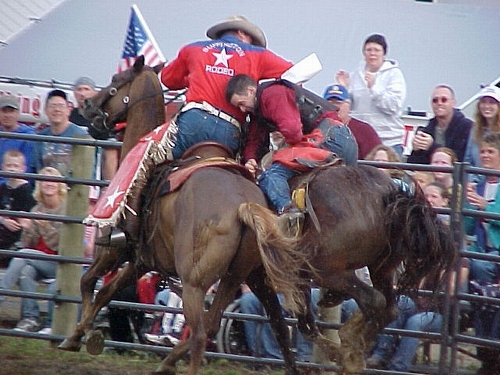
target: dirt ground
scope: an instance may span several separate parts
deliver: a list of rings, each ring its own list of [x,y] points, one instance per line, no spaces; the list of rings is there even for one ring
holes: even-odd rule
[[[116,374],[133,375],[145,375],[154,370],[161,360],[157,355],[140,352],[130,355],[105,354],[94,356],[87,354],[84,349],[78,353],[69,353],[52,348],[48,340],[38,340],[0,336],[0,375],[46,375],[65,374],[88,375],[112,375]],[[266,366],[256,369],[250,365],[239,362],[220,360],[210,360],[204,367],[204,375],[251,375],[256,374],[265,375],[269,374],[280,375],[285,372],[280,369],[272,369]],[[9,296],[0,308],[0,329],[13,329],[19,316],[19,299]],[[480,363],[467,353],[475,354],[475,347],[461,344],[460,348],[466,353],[459,352],[457,358],[457,366],[460,370],[460,374],[472,375],[480,367]],[[430,362],[436,364],[440,357],[440,345],[431,345]],[[418,352],[417,369],[420,374],[423,362],[423,352],[421,347]],[[43,303],[40,308],[44,310]]]

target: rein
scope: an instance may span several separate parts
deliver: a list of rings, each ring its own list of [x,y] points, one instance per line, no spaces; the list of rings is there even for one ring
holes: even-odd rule
[[[111,86],[108,91],[108,94],[99,106],[94,109],[97,114],[94,119],[91,125],[96,131],[103,132],[103,131],[110,132],[114,130],[114,125],[116,124],[116,120],[129,111],[132,107],[141,102],[159,95],[163,96],[164,90],[157,91],[138,98],[138,99],[130,103],[130,88],[121,100],[125,105],[125,107],[115,115],[113,119],[109,119],[109,114],[103,111],[102,109],[110,99],[116,96],[116,95],[123,87],[132,83],[136,77],[130,69],[128,72],[129,78],[123,82],[118,86]],[[102,130],[95,126],[94,123],[97,119],[104,129]],[[174,100],[179,96],[177,96],[170,100]]]

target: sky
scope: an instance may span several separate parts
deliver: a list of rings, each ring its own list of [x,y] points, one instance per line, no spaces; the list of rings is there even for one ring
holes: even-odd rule
[[[362,60],[361,49],[364,39],[372,33],[384,34],[388,42],[388,58],[397,60],[406,80],[408,92],[405,106],[420,111],[430,111],[429,99],[432,90],[437,84],[447,83],[455,89],[459,105],[476,94],[482,84],[488,84],[500,77],[499,61],[500,5],[481,5],[471,0],[472,5],[431,4],[407,0],[274,0],[232,1],[210,0],[135,0],[165,57],[170,60],[174,58],[182,45],[206,38],[205,33],[209,27],[231,15],[242,14],[261,27],[266,34],[269,48],[290,61],[296,62],[313,52],[317,54],[324,69],[306,84],[306,88],[321,94],[326,86],[334,81],[335,74],[339,69],[354,70]],[[132,2],[124,0],[71,0],[65,2],[45,18],[0,50],[0,75],[32,79],[72,82],[78,77],[84,75],[91,77],[100,85],[106,85],[116,70],[121,55]]]

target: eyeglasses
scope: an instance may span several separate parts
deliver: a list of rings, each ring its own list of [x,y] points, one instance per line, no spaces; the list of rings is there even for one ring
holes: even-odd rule
[[[65,103],[52,103],[48,105],[49,108],[54,109],[62,109],[67,107],[67,104]]]
[[[450,98],[442,96],[443,97],[436,97],[432,98],[432,103],[436,104],[440,102],[441,103],[447,103],[450,99]]]

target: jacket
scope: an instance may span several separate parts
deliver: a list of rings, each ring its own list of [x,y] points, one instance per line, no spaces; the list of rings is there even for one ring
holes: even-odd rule
[[[349,91],[352,99],[351,116],[369,124],[374,128],[384,145],[391,146],[402,144],[404,135],[404,126],[401,116],[404,103],[406,96],[406,82],[396,60],[385,60],[378,72],[376,74],[375,82],[372,88],[368,88],[364,79],[365,73],[365,62],[363,61],[355,72],[350,74],[350,82]]]
[[[425,164],[430,164],[431,155],[436,148],[444,146],[450,148],[456,153],[459,162],[464,160],[465,153],[471,129],[473,124],[472,120],[466,118],[460,110],[454,108],[454,113],[451,121],[444,133],[445,143],[444,145],[434,142],[428,150],[413,150],[407,161],[410,163]],[[435,139],[437,120],[434,116],[423,130],[423,131],[431,135]]]

